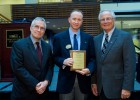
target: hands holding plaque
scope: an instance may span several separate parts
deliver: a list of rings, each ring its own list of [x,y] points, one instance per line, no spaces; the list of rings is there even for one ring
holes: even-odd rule
[[[73,63],[71,67],[71,71],[74,71],[83,75],[87,75],[91,73],[90,72],[88,68],[86,68],[86,51],[84,50],[71,50],[70,52],[72,60],[73,58]]]
[[[71,50],[70,53],[71,57],[73,60],[73,65],[71,66],[71,70],[80,70],[85,68],[86,66],[86,51],[84,50]]]
[[[67,66],[70,66],[70,70],[73,71],[74,71],[83,75],[87,75],[91,73],[90,72],[88,68],[86,68],[86,51],[84,50],[70,50],[70,54],[71,58],[69,58],[65,59],[63,64],[65,65],[67,65],[63,67],[65,68]]]

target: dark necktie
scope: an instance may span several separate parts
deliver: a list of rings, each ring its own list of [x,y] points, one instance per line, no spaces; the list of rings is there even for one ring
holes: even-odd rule
[[[74,43],[73,50],[78,50],[78,42],[76,38],[76,36],[78,35],[74,34]]]
[[[102,52],[104,55],[107,47],[108,41],[108,34],[105,34],[105,38],[102,49]]]
[[[36,47],[38,57],[40,62],[41,65],[42,60],[42,56],[41,49],[39,43],[40,42],[36,42],[37,48]]]

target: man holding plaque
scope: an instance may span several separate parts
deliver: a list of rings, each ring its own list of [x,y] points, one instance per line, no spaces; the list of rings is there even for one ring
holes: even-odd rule
[[[71,13],[69,18],[68,19],[70,26],[66,31],[59,33],[54,36],[53,46],[53,50],[55,62],[56,65],[60,68],[59,73],[58,79],[57,90],[60,94],[60,100],[87,100],[88,96],[88,95],[91,91],[91,86],[90,84],[91,78],[90,74],[94,71],[95,67],[94,60],[94,47],[93,38],[92,36],[81,31],[80,28],[82,24],[83,20],[83,15],[82,11],[78,10],[73,10]]]

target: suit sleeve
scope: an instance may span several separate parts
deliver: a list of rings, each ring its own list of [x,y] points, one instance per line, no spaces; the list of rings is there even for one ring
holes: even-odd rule
[[[96,56],[95,56],[94,57],[95,70],[91,75],[91,84],[97,84],[97,76],[96,78],[97,71],[96,60]],[[95,51],[96,50],[95,47],[95,37],[93,38],[94,46],[94,55],[95,55]]]
[[[22,49],[23,49],[20,45],[20,43],[16,42],[15,42],[12,47],[11,57],[10,61],[11,59],[10,63],[11,61],[11,66],[14,74],[18,80],[19,80],[24,84],[26,85],[28,89],[33,90],[34,89],[36,85],[39,81],[30,74],[25,67],[23,63],[24,61],[24,59]]]
[[[47,53],[51,56],[49,56],[48,65],[47,65],[49,68],[47,73],[46,80],[50,81],[49,82],[49,86],[52,80],[53,75],[54,61],[51,48],[49,48],[49,53]]]
[[[127,35],[124,41],[123,52],[124,67],[124,78],[123,85],[123,89],[130,90],[130,91],[133,90],[134,84],[135,73],[136,63],[135,50],[131,35],[129,35],[131,34]]]
[[[95,59],[95,54],[94,43],[92,35],[89,39],[89,49],[88,53],[89,51],[89,56],[87,57],[90,57],[86,59],[90,59],[88,61],[87,68],[89,68],[91,75],[95,70],[95,66],[96,68],[95,61],[96,57]]]
[[[61,48],[60,43],[61,45],[60,41],[61,42],[59,37],[58,36],[54,36],[53,45],[53,52],[54,60],[55,64],[59,67],[61,66],[62,68],[63,64],[63,63],[65,59],[66,58],[62,57],[61,50],[62,52]]]

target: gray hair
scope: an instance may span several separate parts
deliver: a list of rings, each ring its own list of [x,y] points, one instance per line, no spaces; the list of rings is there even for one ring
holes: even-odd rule
[[[107,14],[105,13],[109,13],[112,17],[112,18],[116,19],[116,16],[114,12],[110,10],[103,10],[101,11],[100,12],[98,18],[98,20],[100,20],[102,15]]]
[[[45,30],[47,26],[46,25],[46,20],[42,17],[37,17],[32,21],[31,26],[31,27],[35,26],[35,22],[38,21],[43,21],[44,22],[44,26]]]
[[[82,18],[83,16],[83,12],[82,11],[78,9],[75,9],[71,11],[70,16],[71,16],[73,12],[78,12],[82,14]]]

